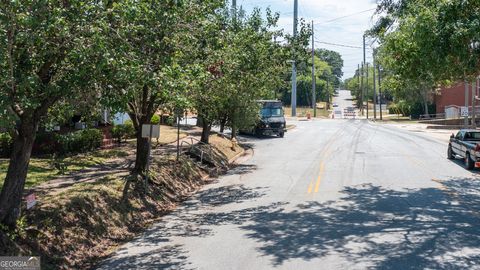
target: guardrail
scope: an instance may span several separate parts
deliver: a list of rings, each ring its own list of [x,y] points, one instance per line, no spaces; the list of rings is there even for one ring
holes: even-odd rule
[[[180,147],[182,150],[182,152],[185,152],[191,151],[194,149],[196,149],[200,151],[200,161],[202,165],[203,163],[203,162],[205,154],[210,154],[211,157],[213,152],[213,151],[210,145],[204,143],[197,139],[193,137],[188,137],[183,140],[182,141]],[[204,151],[201,147],[198,147],[198,145],[205,146],[207,146],[208,151]],[[184,151],[184,146],[186,146],[185,148],[188,148],[188,151]],[[190,142],[184,140],[186,139],[190,139]]]

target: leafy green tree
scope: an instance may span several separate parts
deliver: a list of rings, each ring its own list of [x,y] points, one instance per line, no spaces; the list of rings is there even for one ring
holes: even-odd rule
[[[479,56],[480,52],[479,35],[480,19],[478,1],[473,0],[459,1],[452,1],[442,0],[438,1],[422,0],[418,1],[408,0],[385,0],[379,2],[378,11],[382,16],[370,33],[377,36],[381,40],[380,61],[392,76],[391,81],[397,96],[401,96],[403,90],[408,89],[409,95],[404,95],[422,100],[426,114],[428,111],[428,96],[438,85],[461,80],[472,80],[477,76],[480,69]]]
[[[315,60],[316,88],[316,98],[315,102],[322,101],[329,101],[333,94],[334,86],[333,82],[335,77],[332,73],[332,67],[326,62],[321,60],[319,57],[315,56],[314,62]],[[297,101],[298,106],[312,106],[312,91],[311,58],[308,62],[309,69],[304,69],[298,77],[297,94],[298,92]],[[329,83],[326,83],[328,79]]]
[[[278,35],[271,28],[276,26],[279,16],[278,14],[273,14],[267,9],[267,19],[263,21],[260,10],[256,9],[249,17],[237,19],[234,23],[234,28],[229,38],[230,48],[226,51],[233,61],[226,61],[225,77],[230,84],[227,103],[229,107],[227,111],[232,131],[232,137],[236,136],[238,129],[246,128],[254,124],[258,116],[258,107],[257,100],[270,95],[273,89],[277,88],[283,83],[281,71],[286,67],[286,56],[278,51],[280,49],[274,42],[274,38]]]
[[[344,62],[341,56],[338,52],[325,49],[316,49],[315,51],[315,55],[321,59],[323,61],[327,63],[331,66],[333,77],[334,75],[333,84],[336,89],[340,86],[341,80],[343,76],[343,70]]]
[[[66,97],[88,97],[97,90],[92,82],[97,78],[98,57],[96,48],[102,44],[100,30],[105,7],[104,3],[96,1],[56,1],[50,0],[32,1],[20,0],[18,1],[1,1],[0,6],[0,106],[0,118],[8,117],[16,123],[13,127],[14,138],[13,151],[0,197],[0,222],[13,227],[20,214],[20,205],[33,144],[39,125],[52,106]]]
[[[256,101],[265,97],[269,97],[280,84],[284,83],[282,73],[286,64],[286,55],[283,48],[274,42],[275,37],[279,36],[278,32],[270,30],[275,24],[278,19],[278,14],[272,14],[268,9],[265,21],[257,8],[251,15],[247,15],[241,10],[233,17],[225,11],[220,11],[216,18],[217,22],[212,23],[203,34],[202,48],[198,50],[200,54],[196,62],[204,68],[203,76],[197,76],[198,87],[191,94],[194,106],[198,113],[203,129],[201,140],[207,144],[212,125],[218,124],[222,127],[227,126],[232,127],[232,135],[236,136],[238,128],[253,126],[257,118],[259,109]]]
[[[186,92],[189,87],[191,76],[196,73],[196,66],[190,63],[189,53],[197,48],[198,41],[196,33],[202,30],[201,23],[221,5],[222,1],[176,0],[159,1],[141,0],[122,0],[114,3],[109,17],[110,61],[110,70],[106,71],[105,85],[113,90],[103,94],[107,104],[127,110],[137,132],[137,146],[135,168],[136,173],[144,173],[148,158],[148,139],[141,137],[141,126],[150,123],[153,115],[162,107],[173,108],[186,106]]]

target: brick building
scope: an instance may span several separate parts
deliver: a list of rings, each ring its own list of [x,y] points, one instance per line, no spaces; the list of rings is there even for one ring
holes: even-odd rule
[[[465,106],[465,85],[462,81],[458,83],[448,87],[443,87],[439,90],[435,96],[436,112],[439,113],[445,113],[445,107],[452,106],[452,105],[457,106]],[[469,106],[472,106],[472,86],[470,83],[469,88],[468,98],[469,102]],[[480,82],[477,79],[477,87],[475,95],[479,97],[479,91],[478,87]],[[476,101],[478,107],[480,102]]]

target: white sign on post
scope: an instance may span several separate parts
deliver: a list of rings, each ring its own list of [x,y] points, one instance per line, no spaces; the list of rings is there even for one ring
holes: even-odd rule
[[[159,138],[160,136],[160,125],[157,125],[146,124],[142,125],[142,137],[145,138]]]
[[[465,106],[462,106],[461,109],[461,116],[464,117],[468,117],[469,115],[469,108]]]

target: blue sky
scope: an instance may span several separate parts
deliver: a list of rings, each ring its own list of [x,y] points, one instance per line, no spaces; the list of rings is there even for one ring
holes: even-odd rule
[[[303,18],[310,23],[313,19],[315,26],[316,48],[324,48],[336,51],[340,53],[344,60],[344,79],[353,76],[358,64],[360,64],[363,58],[362,49],[356,48],[351,48],[329,45],[322,43],[323,42],[346,45],[356,47],[362,47],[362,36],[365,30],[369,29],[374,22],[373,16],[376,6],[375,0],[298,0],[299,4],[299,18]],[[273,11],[280,13],[279,27],[285,29],[286,32],[292,33],[293,29],[293,0],[267,0],[263,1],[255,0],[237,0],[237,5],[241,6],[247,11],[251,11],[254,7],[258,7],[263,10],[269,6]],[[371,57],[371,51],[367,51],[367,62]]]

